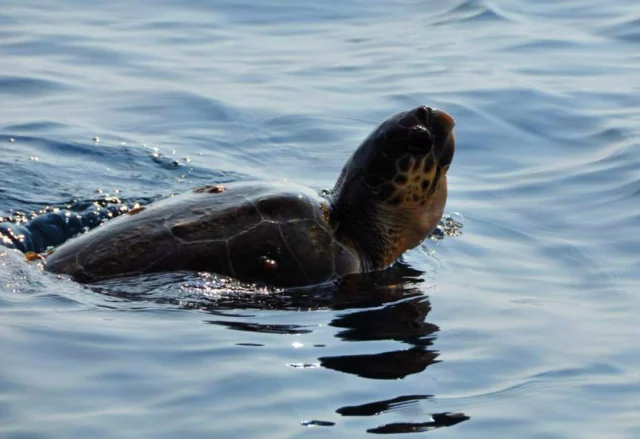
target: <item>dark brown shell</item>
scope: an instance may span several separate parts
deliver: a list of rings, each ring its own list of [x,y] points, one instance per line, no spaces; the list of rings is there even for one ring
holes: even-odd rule
[[[81,281],[93,281],[113,277],[155,272],[184,270],[209,272],[230,276],[242,281],[257,282],[280,286],[298,286],[322,283],[360,270],[359,259],[355,253],[336,240],[327,217],[328,207],[325,200],[308,188],[284,183],[234,183],[224,185],[224,191],[206,191],[196,190],[149,205],[134,215],[123,215],[63,245],[47,258],[46,269],[51,272],[68,274]]]

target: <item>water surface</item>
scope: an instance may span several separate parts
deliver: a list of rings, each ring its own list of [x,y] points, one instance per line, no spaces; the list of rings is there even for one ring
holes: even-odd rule
[[[464,214],[464,234],[409,252],[394,276],[361,280],[340,289],[294,294],[239,291],[213,277],[182,273],[116,281],[89,287],[44,273],[13,250],[0,253],[0,436],[8,438],[281,438],[368,437],[375,432],[446,438],[640,438],[640,361],[638,324],[640,153],[640,8],[633,0],[556,2],[511,0],[442,2],[428,1],[283,2],[175,0],[124,2],[9,0],[0,17],[0,216],[14,218],[49,208],[91,209],[92,201],[115,195],[126,203],[145,203],[204,184],[251,179],[288,179],[320,189],[331,188],[347,157],[375,125],[390,114],[424,104],[445,109],[456,117],[458,148],[450,174],[449,210]]]

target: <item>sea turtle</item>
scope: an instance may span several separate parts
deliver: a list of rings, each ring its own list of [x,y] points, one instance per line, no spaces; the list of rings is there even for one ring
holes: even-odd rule
[[[406,251],[418,245],[437,225],[442,215],[447,196],[447,173],[454,154],[454,119],[444,111],[421,106],[388,118],[368,136],[346,163],[332,192],[324,197],[309,188],[285,182],[242,182],[207,186],[136,209],[65,243],[46,258],[45,269],[51,272],[68,274],[80,281],[89,282],[108,278],[146,273],[181,270],[210,272],[232,277],[242,281],[285,287],[306,286],[334,280],[349,274],[382,270],[389,266]]]

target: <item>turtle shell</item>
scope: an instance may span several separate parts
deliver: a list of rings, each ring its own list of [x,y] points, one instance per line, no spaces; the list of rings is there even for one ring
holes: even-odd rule
[[[319,284],[360,270],[360,262],[355,252],[336,240],[329,219],[329,208],[327,202],[311,189],[286,183],[262,183],[234,183],[223,186],[207,186],[134,210],[64,244],[46,259],[46,269],[51,272],[68,274],[78,280],[87,282],[114,277],[156,272],[183,270],[211,272],[232,277],[244,282],[257,282],[286,287]]]

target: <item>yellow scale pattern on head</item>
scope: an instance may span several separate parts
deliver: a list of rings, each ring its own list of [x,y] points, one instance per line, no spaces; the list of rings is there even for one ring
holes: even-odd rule
[[[412,208],[422,208],[429,203],[431,197],[440,183],[438,175],[445,175],[446,171],[443,167],[438,174],[437,160],[432,150],[430,154],[418,160],[410,156],[401,157],[396,163],[397,174],[392,181],[394,190],[387,202],[394,206],[400,206]],[[392,227],[385,229],[384,234],[388,237],[394,248],[383,260],[383,264],[392,264],[396,259],[400,249],[404,249],[411,246],[407,241],[408,237],[402,230]],[[401,161],[406,169],[402,170]]]
[[[429,155],[418,160],[413,157],[408,157],[409,163],[408,170],[402,171],[399,164],[402,159],[397,162],[396,166],[397,174],[394,178],[393,182],[395,190],[393,194],[390,198],[390,203],[396,205],[402,204],[407,205],[423,206],[427,204],[431,187],[439,183],[435,179],[436,171],[437,167],[435,158],[432,151]],[[425,169],[427,161],[430,157],[432,165]]]

